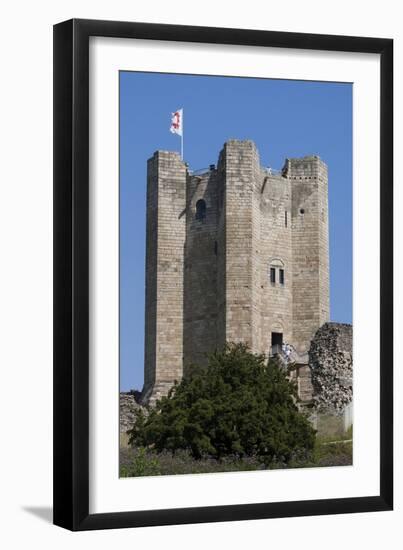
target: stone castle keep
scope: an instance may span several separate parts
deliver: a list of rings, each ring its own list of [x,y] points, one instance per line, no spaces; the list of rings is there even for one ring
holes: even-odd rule
[[[205,364],[207,352],[220,348],[227,342],[247,342],[253,352],[272,353],[276,346],[286,343],[292,346],[298,355],[306,357],[313,335],[329,318],[328,180],[326,164],[317,156],[287,159],[281,172],[277,173],[260,165],[258,150],[252,141],[229,140],[223,147],[216,164],[201,173],[191,173],[177,152],[158,151],[148,160],[147,191],[146,303],[145,379],[142,401],[147,402],[167,393],[175,380],[180,380],[194,364]]]

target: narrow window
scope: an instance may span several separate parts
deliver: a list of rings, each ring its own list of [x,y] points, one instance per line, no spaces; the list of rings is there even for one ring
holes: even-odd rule
[[[287,211],[285,211],[285,227],[287,227],[288,220],[287,217]]]
[[[284,275],[284,269],[279,269],[279,283],[282,285],[284,285],[285,278]]]
[[[199,220],[203,220],[206,216],[206,203],[203,199],[199,199],[196,203],[196,219]]]
[[[275,284],[276,280],[276,272],[275,268],[271,267],[270,270],[270,282],[273,284]]]

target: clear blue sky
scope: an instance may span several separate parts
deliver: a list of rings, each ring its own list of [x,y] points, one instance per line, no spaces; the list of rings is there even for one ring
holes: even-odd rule
[[[336,83],[144,73],[120,72],[120,373],[122,390],[141,389],[143,384],[144,338],[145,240],[146,161],[157,150],[180,150],[180,138],[169,132],[171,112],[182,107],[184,111],[184,160],[195,170],[217,162],[218,153],[227,139],[252,139],[258,147],[262,164],[280,170],[286,158],[317,154],[328,164],[329,173],[330,271],[331,320],[351,323],[352,319],[352,84]]]

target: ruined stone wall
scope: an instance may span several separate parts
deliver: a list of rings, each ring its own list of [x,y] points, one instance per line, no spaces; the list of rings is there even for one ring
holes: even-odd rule
[[[311,371],[313,391],[313,401],[317,410],[322,413],[341,414],[351,402],[353,393],[352,335],[352,326],[347,324],[328,322],[323,325],[316,333],[311,343],[309,353],[309,364]]]
[[[120,392],[120,405],[119,409],[120,413],[119,417],[120,423],[120,432],[125,434],[128,430],[132,429],[135,421],[137,411],[144,410],[138,403],[135,396],[132,392]]]

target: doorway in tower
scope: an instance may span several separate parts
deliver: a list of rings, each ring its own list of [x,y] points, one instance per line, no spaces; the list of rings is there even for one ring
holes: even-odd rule
[[[281,352],[283,341],[283,333],[276,332],[272,332],[271,335],[271,351],[272,355],[274,355]]]

